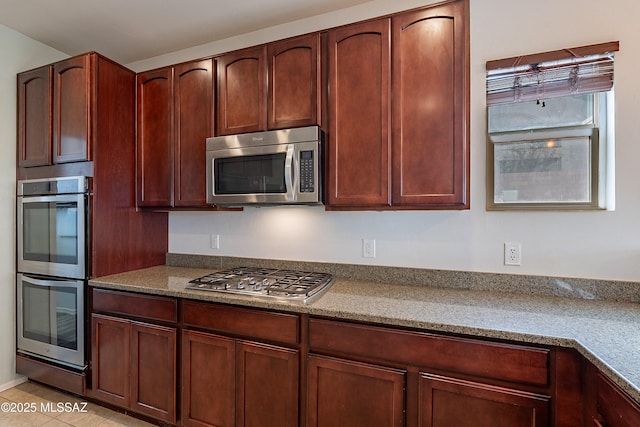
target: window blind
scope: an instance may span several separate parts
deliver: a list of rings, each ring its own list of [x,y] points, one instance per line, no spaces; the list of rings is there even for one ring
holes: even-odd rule
[[[487,106],[518,102],[540,100],[575,94],[608,91],[613,87],[614,77],[614,52],[619,50],[619,42],[610,42],[601,44],[554,51],[487,62],[486,88],[487,92]]]

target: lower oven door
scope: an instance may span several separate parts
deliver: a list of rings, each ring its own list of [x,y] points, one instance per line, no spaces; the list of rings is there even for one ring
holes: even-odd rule
[[[35,355],[63,364],[82,369],[85,365],[84,320],[84,281],[64,279],[36,277],[23,274],[17,274],[17,347],[19,352]]]

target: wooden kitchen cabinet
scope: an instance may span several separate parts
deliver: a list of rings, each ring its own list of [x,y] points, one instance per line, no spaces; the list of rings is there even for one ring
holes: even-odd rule
[[[322,115],[321,100],[321,38],[318,32],[228,53],[216,58],[217,68],[217,135],[223,135],[316,125],[320,124]]]
[[[327,192],[329,208],[360,209],[468,209],[469,167],[468,106],[469,102],[468,1],[459,0],[398,15],[390,18],[346,26],[329,32],[329,118],[330,126]]]
[[[184,326],[210,330],[206,332],[185,329],[182,333],[182,416],[184,426],[294,427],[299,424],[299,349],[273,344],[274,338],[277,342],[295,344],[298,340],[298,316],[188,301],[183,301]],[[215,402],[210,397],[210,390],[216,390]]]
[[[460,0],[418,11],[395,15],[392,19],[392,73],[393,87],[392,120],[393,126],[392,141],[392,203],[396,206],[422,206],[456,208],[468,208],[469,168],[469,94],[468,1]]]
[[[123,67],[94,52],[91,52],[54,63],[55,64],[18,74],[18,166],[22,168],[89,161],[93,160],[94,145],[102,134],[109,133],[126,132],[123,122],[112,123],[112,117],[105,116],[113,108],[111,96],[115,92],[121,91],[129,83],[123,76]],[[120,107],[124,113],[129,114],[124,98]],[[109,126],[115,126],[119,130],[108,130]],[[104,145],[110,141],[103,141]]]
[[[91,160],[91,145],[90,118],[93,96],[91,89],[93,83],[91,73],[92,69],[91,64],[96,54],[87,54],[58,62],[53,65],[53,162],[58,163]]]
[[[485,384],[453,378],[423,373],[420,378],[419,391],[419,427],[543,427],[549,426],[550,419],[549,415],[550,397],[545,395],[532,393],[519,390],[493,386]]]
[[[138,205],[144,207],[206,207],[206,176],[204,159],[206,148],[205,139],[213,135],[213,60],[207,59],[140,73],[137,77],[137,154],[137,169]]]
[[[329,123],[327,183],[327,204],[332,207],[373,207],[390,206],[390,152],[391,148],[390,111],[390,19],[383,19],[375,21],[352,25],[330,31],[328,36],[329,68]]]
[[[267,44],[268,78],[268,84],[267,129],[277,129],[319,125],[321,121],[321,39],[320,34],[315,33]]]
[[[91,358],[92,380],[91,388],[88,394],[96,399],[158,419],[172,423],[176,423],[177,361],[177,331],[175,327],[149,323],[143,320],[175,322],[176,308],[176,301],[172,299],[113,291],[93,289],[92,294],[93,305],[91,317]],[[141,320],[132,320],[126,317],[134,317]]]
[[[308,359],[307,370],[307,427],[329,427],[341,425],[359,427],[400,427],[404,426],[405,390],[405,374],[402,370],[327,357],[311,355]]]
[[[640,404],[632,399],[627,393],[603,374],[600,370],[590,363],[586,363],[585,398],[585,403],[586,421],[585,426],[592,427],[633,427],[640,426]]]
[[[217,135],[226,135],[266,130],[267,65],[266,60],[266,47],[263,45],[225,54],[216,58],[217,68]]]
[[[18,91],[17,95],[18,105],[18,157],[17,162],[19,167],[29,167],[50,165],[52,161],[52,74],[52,66],[47,66],[18,74]]]
[[[552,386],[550,382],[550,350],[544,348],[440,335],[323,319],[310,318],[309,325],[308,389],[308,420],[310,426],[336,425],[336,421],[348,416],[348,425],[417,425],[424,427],[472,426],[537,427],[552,425]],[[571,402],[557,406],[556,411],[579,410],[581,405]],[[359,397],[349,401],[348,395]],[[349,392],[343,396],[343,388]]]

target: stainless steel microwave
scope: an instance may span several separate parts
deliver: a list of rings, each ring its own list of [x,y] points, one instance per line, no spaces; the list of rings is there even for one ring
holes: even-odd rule
[[[323,134],[318,126],[307,127],[207,138],[206,143],[207,181],[207,200],[210,204],[222,206],[272,205],[285,205],[292,204],[315,205],[322,204],[322,146]]]

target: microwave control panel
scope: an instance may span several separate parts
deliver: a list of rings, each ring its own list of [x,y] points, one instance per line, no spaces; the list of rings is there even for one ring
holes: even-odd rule
[[[313,151],[309,150],[307,151],[300,151],[300,193],[314,193],[314,166]]]

